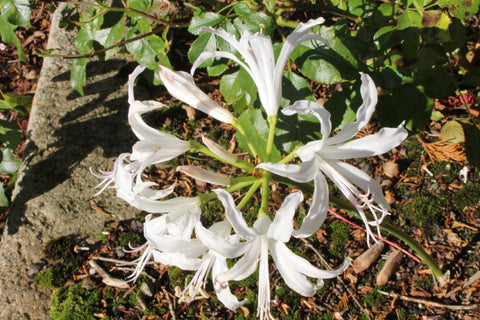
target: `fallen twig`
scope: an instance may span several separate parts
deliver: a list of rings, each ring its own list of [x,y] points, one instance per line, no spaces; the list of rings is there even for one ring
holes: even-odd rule
[[[395,293],[389,293],[384,291],[378,290],[378,292],[384,295],[394,298],[398,298],[405,301],[417,303],[422,304],[433,307],[450,309],[451,310],[470,310],[479,309],[480,305],[478,304],[466,305],[449,305],[436,302],[423,299],[416,298],[405,296],[399,295]]]

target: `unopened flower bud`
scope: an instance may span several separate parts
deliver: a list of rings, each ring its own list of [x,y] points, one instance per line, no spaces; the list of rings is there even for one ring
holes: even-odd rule
[[[230,185],[230,178],[226,176],[217,173],[211,172],[202,168],[194,166],[179,166],[176,170],[184,173],[197,180],[217,185],[226,186]]]

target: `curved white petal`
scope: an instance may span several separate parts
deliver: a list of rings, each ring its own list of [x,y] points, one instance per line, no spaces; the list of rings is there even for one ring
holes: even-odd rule
[[[226,273],[228,269],[225,258],[219,255],[215,254],[216,258],[211,270],[214,288],[216,292],[217,297],[227,308],[231,310],[235,310],[243,305],[248,301],[246,299],[239,301],[236,296],[232,294],[229,287],[227,282],[221,283],[215,280],[219,274]]]
[[[159,262],[165,265],[174,266],[178,267],[183,270],[189,270],[194,271],[198,269],[201,265],[202,261],[201,259],[188,257],[180,253],[162,252],[157,250],[153,250],[153,257],[156,262]]]
[[[159,66],[159,74],[163,83],[171,95],[175,98],[186,103],[195,108],[207,114],[220,121],[230,124],[234,117],[229,111],[219,105],[195,85],[193,78],[190,74],[181,71],[175,72],[163,66]]]
[[[306,276],[305,276],[297,270],[295,264],[289,259],[291,255],[294,255],[286,246],[283,242],[276,241],[273,245],[270,246],[270,252],[277,268],[285,282],[289,287],[298,293],[304,296],[311,296],[315,294],[316,290],[315,285],[308,280]],[[302,263],[308,263],[305,259]],[[288,255],[285,253],[288,252]]]
[[[252,274],[257,268],[257,264],[259,259],[261,247],[261,240],[259,236],[256,239],[252,241],[249,249],[247,250],[245,255],[237,261],[235,265],[230,269],[227,272],[219,274],[216,278],[217,281],[221,282],[227,282],[232,280],[239,281],[244,279]]]
[[[325,178],[322,174],[316,174],[314,181],[314,193],[312,199],[312,203],[309,210],[307,214],[303,220],[301,227],[297,230],[293,230],[293,236],[297,238],[306,238],[310,236],[316,232],[322,225],[326,218],[329,206],[329,197],[328,186],[327,182]]]
[[[328,145],[337,144],[345,141],[355,136],[361,129],[367,125],[371,118],[375,110],[376,105],[378,100],[378,96],[375,84],[368,74],[360,73],[362,82],[360,90],[361,96],[363,100],[362,104],[357,111],[356,117],[355,121],[347,124],[339,133],[332,137],[328,139]]]
[[[273,173],[280,176],[286,177],[294,181],[302,183],[308,182],[313,180],[318,171],[315,165],[315,158],[311,158],[310,160],[304,161],[298,165],[290,164],[261,163],[256,167]]]
[[[331,146],[326,144],[321,151],[321,154],[324,159],[345,159],[369,157],[385,153],[397,146],[408,136],[407,130],[402,126],[395,128],[383,128],[376,134],[368,135],[364,137],[340,144]]]
[[[235,258],[245,253],[249,246],[244,243],[231,244],[226,238],[222,237],[215,233],[210,230],[205,229],[199,221],[195,227],[196,236],[205,246],[214,251],[220,255],[226,258]]]
[[[386,210],[390,210],[390,206],[386,200],[381,187],[379,183],[374,179],[364,172],[356,167],[346,163],[338,161],[331,161],[331,166],[350,181],[354,184],[358,186],[366,193],[371,193],[375,201],[379,204],[382,209]]]
[[[328,138],[331,132],[331,116],[330,112],[321,105],[315,102],[306,100],[300,100],[282,110],[285,115],[302,114],[312,114],[318,118],[321,127],[322,141]],[[323,144],[318,144],[318,141],[313,149],[313,146],[309,147],[316,151],[321,149]]]
[[[145,70],[146,66],[138,65],[134,70],[129,76],[128,81],[128,102],[129,104],[133,104],[135,100],[134,93],[134,83],[139,74],[143,72]]]
[[[293,218],[296,209],[299,203],[303,201],[303,195],[299,190],[298,192],[292,193],[287,196],[275,216],[273,221],[270,225],[267,232],[267,238],[274,239],[283,242],[288,242],[292,234],[293,226]]]
[[[165,105],[159,102],[155,101],[135,101],[130,104],[128,118],[129,125],[131,126],[132,130],[137,137],[142,140],[147,138],[149,136],[157,134],[158,130],[151,127],[146,124],[142,118],[141,114],[166,107]]]
[[[226,218],[230,223],[236,233],[246,240],[250,240],[256,238],[257,234],[250,228],[249,228],[240,211],[236,206],[232,197],[228,192],[222,189],[216,189],[213,191],[217,194],[218,198],[222,203],[225,209]]]

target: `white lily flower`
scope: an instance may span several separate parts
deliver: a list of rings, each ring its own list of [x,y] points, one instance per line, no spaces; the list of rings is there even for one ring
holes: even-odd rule
[[[281,100],[282,94],[282,74],[289,57],[297,45],[308,40],[317,40],[327,43],[325,39],[315,34],[309,32],[311,27],[324,23],[324,18],[318,18],[299,25],[287,38],[275,63],[275,60],[271,38],[260,33],[253,34],[248,31],[244,31],[241,35],[240,41],[236,39],[235,35],[227,32],[221,28],[216,30],[210,27],[202,27],[199,31],[203,31],[210,32],[224,39],[239,52],[243,59],[241,60],[232,53],[223,51],[211,52],[203,52],[194,63],[191,72],[192,75],[196,68],[208,59],[215,58],[226,58],[234,61],[245,69],[249,74],[257,86],[261,103],[268,116],[277,115]]]
[[[169,93],[175,98],[207,114],[220,121],[227,123],[231,123],[234,117],[228,110],[222,107],[195,85],[193,77],[188,73],[181,71],[176,72],[168,68],[159,65],[159,74],[162,81]]]
[[[196,229],[198,239],[212,250],[227,258],[237,257],[243,255],[231,269],[216,276],[216,280],[221,283],[233,280],[237,281],[242,280],[249,276],[259,267],[258,316],[262,319],[273,319],[270,313],[270,287],[268,265],[268,254],[272,256],[278,270],[288,286],[303,296],[313,296],[317,290],[323,286],[323,279],[336,277],[348,268],[349,264],[348,260],[337,270],[329,271],[318,269],[305,259],[294,254],[285,244],[290,238],[293,230],[293,217],[297,206],[303,199],[301,192],[291,193],[285,200],[272,222],[266,214],[262,214],[254,224],[253,228],[249,228],[240,211],[236,206],[232,197],[229,193],[218,188],[215,192],[225,208],[226,217],[238,236],[245,241],[231,244],[221,237],[210,237],[203,234]],[[316,278],[318,283],[311,283],[307,277]]]
[[[152,219],[152,214],[147,215],[144,224],[144,236],[147,241],[144,245],[126,252],[136,252],[145,248],[145,250],[139,258],[123,265],[127,265],[136,264],[136,269],[129,277],[131,281],[135,281],[143,270],[147,262],[153,257],[155,261],[167,265],[176,266],[184,270],[196,270],[201,266],[202,261],[199,257],[206,253],[207,248],[197,240],[191,238],[195,224],[199,221],[201,212],[198,198],[190,198],[195,200],[183,206],[178,201],[169,213]]]
[[[283,113],[289,115],[311,113],[319,119],[321,126],[322,139],[309,142],[296,151],[302,161],[301,165],[264,163],[257,166],[257,167],[302,183],[314,181],[315,188],[312,205],[299,230],[294,231],[294,237],[307,237],[314,233],[324,222],[328,208],[328,186],[323,174],[335,183],[343,194],[356,208],[365,223],[367,231],[367,243],[372,236],[376,242],[369,225],[376,226],[379,233],[379,225],[390,209],[390,207],[383,194],[380,184],[361,170],[340,160],[373,156],[385,153],[398,145],[409,135],[401,123],[397,128],[382,128],[378,133],[357,139],[351,140],[369,121],[375,109],[377,101],[377,92],[374,82],[368,75],[361,73],[362,84],[360,89],[363,102],[357,112],[356,121],[349,123],[335,136],[330,137],[331,131],[330,113],[322,106],[317,103],[309,101],[299,101],[284,109]],[[367,208],[376,220],[371,222],[368,221],[363,210]],[[376,216],[378,212],[382,213],[380,217]]]
[[[225,306],[231,310],[235,310],[247,302],[247,300],[239,301],[231,292],[227,282],[221,283],[216,280],[217,275],[228,271],[225,257],[212,250],[208,250],[202,257],[202,263],[197,272],[182,293],[183,300],[188,303],[194,300],[202,284],[204,288],[208,276],[211,270],[214,289],[216,292],[217,297]],[[214,224],[207,230],[202,226],[200,222],[197,222],[195,229],[197,235],[200,234],[205,238],[206,237],[214,238],[219,237],[232,244],[239,241],[230,235],[231,227],[227,221],[222,221]]]
[[[165,105],[156,101],[141,101],[135,100],[134,93],[134,81],[145,68],[145,66],[137,66],[135,70],[129,75],[128,88],[128,96],[129,108],[128,121],[134,133],[140,141],[134,144],[131,159],[143,162],[143,167],[140,172],[149,165],[168,161],[184,153],[190,149],[190,143],[179,139],[173,135],[165,132],[160,131],[149,126],[143,121],[141,115],[148,112],[165,107]]]
[[[224,175],[218,174],[202,168],[195,166],[177,166],[177,171],[184,173],[193,178],[200,181],[222,186],[229,186],[231,183],[230,178]]]

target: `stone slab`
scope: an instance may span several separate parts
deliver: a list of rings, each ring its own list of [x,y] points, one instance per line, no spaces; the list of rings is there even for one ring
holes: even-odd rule
[[[92,176],[88,169],[112,169],[116,157],[123,152],[129,152],[135,139],[127,123],[127,82],[128,72],[121,72],[128,65],[125,59],[116,59],[105,62],[91,61],[87,67],[87,83],[82,96],[72,90],[69,84],[71,60],[56,58],[45,58],[33,104],[28,130],[28,138],[8,217],[0,244],[0,319],[49,319],[48,306],[51,292],[34,284],[35,266],[42,258],[42,249],[47,241],[60,236],[71,235],[77,236],[81,244],[94,244],[106,220],[131,218],[138,212],[115,197],[115,191],[111,189],[96,198],[92,189],[100,181]],[[57,27],[61,8],[54,13],[48,47],[66,54],[75,52],[73,42],[74,36]],[[107,217],[96,213],[89,205],[93,200],[113,216]]]

